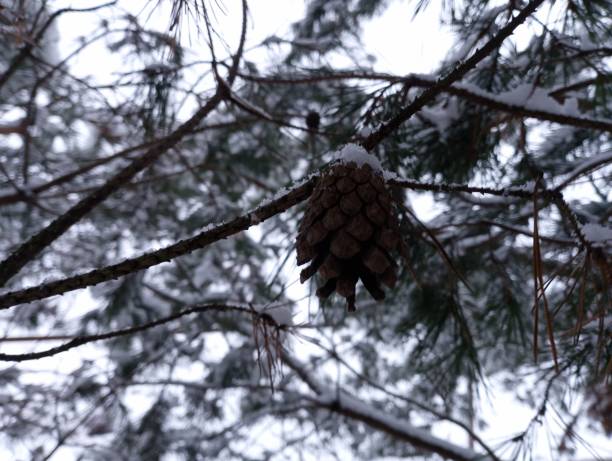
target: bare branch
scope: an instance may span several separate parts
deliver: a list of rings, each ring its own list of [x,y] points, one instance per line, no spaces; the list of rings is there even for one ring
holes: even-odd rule
[[[31,53],[34,48],[54,21],[62,14],[76,12],[90,12],[111,6],[117,3],[117,0],[114,1],[88,8],[76,9],[78,8],[66,8],[58,10],[49,16],[47,20],[32,40],[27,40],[19,52],[13,59],[4,73],[0,75],[0,88],[2,88],[23,62]]]

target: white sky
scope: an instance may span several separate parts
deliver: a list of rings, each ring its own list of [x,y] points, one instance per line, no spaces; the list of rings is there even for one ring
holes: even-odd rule
[[[412,2],[398,0],[392,3],[384,15],[369,22],[363,31],[363,41],[368,52],[376,57],[376,70],[398,74],[415,73],[431,73],[453,45],[453,34],[439,26],[440,0],[432,0],[429,8],[412,21]],[[498,386],[491,386],[489,396],[480,402],[479,412],[491,425],[477,432],[493,445],[524,429],[534,414],[534,409],[518,403]],[[272,34],[289,38],[289,24],[303,16],[304,4],[302,0],[288,0],[276,1],[258,0],[249,2],[250,14],[247,48],[259,43]],[[109,55],[103,41],[99,41],[73,63],[73,72],[79,76],[94,75],[101,81],[107,80],[105,76],[122,68],[122,64]],[[59,22],[59,32],[63,49],[67,53],[77,45],[79,37],[89,37],[98,18],[93,15],[64,15]],[[81,357],[101,357],[95,346],[88,346],[41,362],[29,368],[55,369],[65,371],[77,365]],[[240,31],[239,10],[239,0],[223,0],[228,12],[226,16],[219,14],[219,28],[229,43],[230,48],[234,50]],[[435,435],[448,438],[460,444],[466,444],[465,436],[449,425],[442,424],[434,430]],[[416,206],[424,218],[434,214],[434,204],[428,194],[415,194]],[[588,434],[587,439],[600,455],[612,457],[612,445],[604,438]],[[167,13],[160,9],[153,13],[148,21],[151,27],[165,28],[169,21]],[[537,450],[542,459],[550,459],[546,432],[542,429],[536,442]],[[120,5],[134,14],[142,12],[143,1],[131,0],[121,0]],[[191,33],[191,49],[201,51],[205,58],[207,49],[201,36]],[[97,3],[90,0],[54,2],[55,8],[66,6],[85,7]],[[270,51],[263,49],[248,54],[247,59],[265,62]],[[306,293],[305,287],[295,284],[291,287],[291,294],[296,300]],[[578,444],[576,459],[592,459],[592,455]],[[3,351],[18,350],[23,353],[23,345],[3,346]],[[55,459],[68,460],[70,455],[67,451],[60,451]],[[87,291],[81,291],[77,298],[82,302],[88,299]],[[295,274],[300,273],[293,263],[289,268]],[[550,426],[558,432],[559,428],[553,421]],[[146,8],[141,17],[150,11]],[[0,447],[0,458],[4,458]]]

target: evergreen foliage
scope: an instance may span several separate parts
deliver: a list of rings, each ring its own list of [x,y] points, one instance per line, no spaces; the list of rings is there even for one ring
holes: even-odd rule
[[[250,460],[322,458],[499,460],[536,459],[536,437],[550,434],[550,460],[574,459],[575,453],[596,452],[584,434],[610,433],[612,392],[611,269],[612,79],[612,4],[611,0],[442,1],[441,24],[455,31],[456,44],[433,75],[381,73],[361,42],[363,26],[392,3],[378,0],[311,0],[286,36],[272,35],[261,43],[250,42],[248,3],[199,0],[140,0],[141,15],[127,14],[121,1],[66,8],[63,1],[0,0],[0,361],[0,449],[18,459]],[[356,312],[347,313],[343,297],[316,298],[317,276],[300,290],[295,245],[308,198],[343,145],[362,144],[383,166],[402,240],[396,285],[377,303],[357,284]],[[486,441],[477,435],[493,424],[479,409],[502,388],[532,409],[533,418],[522,433]],[[96,18],[97,25],[88,36],[64,50],[67,19]],[[79,75],[78,59],[102,43],[109,64]],[[406,23],[432,6],[432,0],[405,1]],[[225,35],[221,24],[227,7],[241,26],[240,36]],[[427,197],[436,209],[427,211],[415,203]],[[448,441],[435,436],[450,429],[455,435]],[[152,17],[168,15],[163,30]]]

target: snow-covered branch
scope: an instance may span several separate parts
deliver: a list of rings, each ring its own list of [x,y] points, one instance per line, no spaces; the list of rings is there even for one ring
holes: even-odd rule
[[[288,209],[306,199],[312,191],[317,177],[312,176],[299,185],[287,191],[268,202],[228,222],[211,226],[193,237],[182,240],[170,246],[129,259],[117,264],[111,265],[82,274],[29,288],[0,295],[0,310],[19,304],[30,302],[101,283],[169,261],[177,257],[205,247],[221,239],[229,237]],[[400,178],[392,174],[386,174],[389,184],[416,190],[453,193],[460,192],[477,193],[504,197],[511,196],[527,199],[533,198],[533,191],[531,186],[516,187],[503,189],[439,183],[424,183]],[[570,222],[581,244],[589,248],[593,246],[584,235],[572,210],[558,191],[550,190],[537,191],[539,196],[555,203]]]
[[[482,89],[472,84],[455,83],[441,90],[442,93],[447,93],[486,107],[519,116],[532,118],[566,125],[612,132],[612,120],[604,119],[596,119],[580,114],[572,104],[576,100],[570,97],[565,104],[559,104],[554,96],[559,93],[558,89],[551,91],[539,87],[521,86],[507,92],[496,94]],[[289,85],[304,84],[310,84],[323,81],[346,80],[376,80],[416,87],[430,88],[436,84],[436,80],[434,76],[420,74],[411,74],[402,76],[380,73],[357,71],[344,71],[331,74],[313,74],[278,77],[264,77],[242,74],[238,75],[244,79],[266,84],[285,84]]]
[[[460,461],[481,461],[490,460],[489,456],[454,444],[434,436],[428,431],[416,427],[407,420],[390,415],[365,402],[361,399],[342,389],[329,387],[320,381],[306,370],[305,366],[286,353],[282,353],[282,359],[308,386],[316,395],[309,399],[319,406],[328,410],[364,423],[369,426],[426,451],[436,453],[448,459]]]
[[[29,288],[4,294],[0,298],[0,310],[22,303],[26,303],[104,282],[169,261],[177,257],[205,247],[219,240],[229,237],[284,211],[306,199],[312,191],[316,177],[311,177],[299,185],[254,209],[225,223],[210,226],[198,234],[156,251],[150,252],[134,258],[128,259],[120,263],[108,266],[82,274]]]
[[[474,85],[464,84],[457,84],[446,90],[450,93],[487,107],[521,116],[534,118],[566,125],[612,132],[612,120],[591,118],[582,116],[573,104],[577,101],[573,98],[568,99],[564,105],[559,104],[555,99],[550,96],[546,90],[528,85],[520,86],[510,91],[499,94],[495,94],[484,90]]]

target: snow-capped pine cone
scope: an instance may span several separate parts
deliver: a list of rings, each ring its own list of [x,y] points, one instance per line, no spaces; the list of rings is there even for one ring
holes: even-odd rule
[[[398,247],[400,237],[396,217],[393,211],[392,200],[381,172],[366,163],[358,165],[352,161],[332,166],[319,181],[309,200],[305,214],[299,228],[296,245],[298,266],[311,262],[300,274],[302,284],[318,272],[322,282],[316,293],[323,300],[335,291],[346,299],[348,311],[355,311],[355,287],[359,279],[375,300],[382,300],[385,296],[381,283],[393,289],[397,280],[397,265],[390,254]]]

